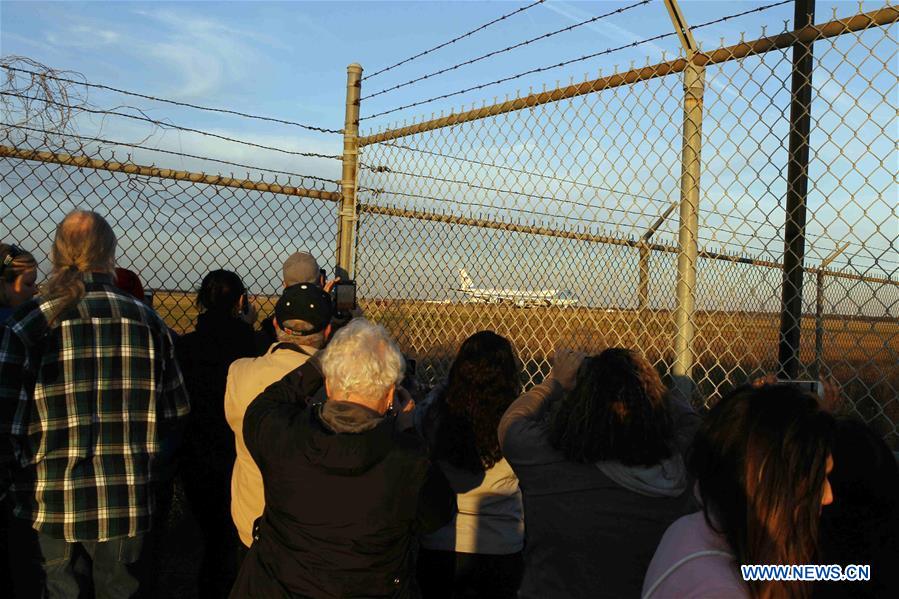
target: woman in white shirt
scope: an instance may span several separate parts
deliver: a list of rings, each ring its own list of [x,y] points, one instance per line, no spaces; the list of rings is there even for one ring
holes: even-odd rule
[[[476,597],[515,598],[521,578],[524,528],[521,499],[517,478],[500,451],[497,429],[501,417],[520,392],[520,367],[509,341],[490,331],[481,331],[470,337],[462,344],[445,384],[438,386],[416,410],[418,429],[428,442],[432,460],[438,464],[457,494],[457,513],[449,524],[435,532],[422,537],[418,565],[418,576],[424,598]]]

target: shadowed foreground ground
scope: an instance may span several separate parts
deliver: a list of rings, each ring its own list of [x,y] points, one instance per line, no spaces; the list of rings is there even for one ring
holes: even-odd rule
[[[202,540],[196,523],[179,485],[176,485],[172,506],[164,533],[158,558],[157,571],[153,573],[153,597],[160,599],[193,599],[198,596],[197,589],[197,573],[202,553]]]

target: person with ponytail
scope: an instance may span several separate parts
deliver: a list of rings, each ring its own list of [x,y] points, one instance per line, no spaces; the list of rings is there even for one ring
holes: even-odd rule
[[[446,383],[435,388],[414,412],[421,433],[428,443],[431,455],[457,494],[457,512],[451,522],[435,532],[422,536],[418,562],[418,578],[424,599],[462,597],[515,598],[521,580],[524,527],[521,498],[517,478],[500,450],[497,429],[501,416],[520,392],[520,366],[509,340],[491,331],[480,331],[464,341],[452,365]]]
[[[51,255],[52,271],[44,296],[19,308],[0,328],[0,465],[11,468],[10,494],[13,505],[10,546],[17,547],[14,596],[79,596],[85,582],[72,565],[85,552],[92,562],[92,587],[97,596],[137,596],[145,587],[148,575],[147,535],[155,524],[153,485],[158,474],[159,441],[189,412],[189,403],[167,326],[152,309],[116,288],[113,278],[117,237],[105,219],[97,213],[77,210],[67,215],[57,228]]]
[[[29,300],[37,294],[37,263],[32,254],[13,244],[0,243],[0,323],[6,320],[12,313],[15,308]]]
[[[640,593],[646,568],[667,526],[691,510],[692,499],[683,456],[698,425],[698,417],[686,401],[675,399],[668,393],[655,369],[636,351],[612,347],[591,358],[569,350],[556,351],[551,372],[544,381],[519,397],[503,415],[498,431],[502,452],[519,478],[524,501],[526,534],[524,554],[525,569],[519,596],[523,598],[634,597]]]
[[[204,538],[204,551],[199,572],[199,598],[226,597],[237,575],[240,542],[230,512],[231,472],[236,456],[235,439],[226,419],[225,408],[225,392],[229,367],[235,360],[256,355],[255,335],[252,324],[257,316],[247,300],[246,289],[240,277],[232,271],[218,269],[210,272],[203,278],[197,297],[197,305],[200,310],[195,330],[176,340],[178,357],[192,402],[192,410],[185,433],[180,468],[182,487]]]
[[[819,406],[817,398],[792,385],[782,383],[740,387],[721,399],[710,411],[697,434],[687,464],[696,478],[696,489],[703,508],[699,512],[680,518],[665,533],[647,571],[642,596],[648,598],[725,596],[739,598],[802,599],[812,596],[812,582],[757,581],[743,582],[740,565],[798,565],[819,563],[817,551],[822,507],[834,502],[828,476],[833,467],[832,448],[835,419]]]

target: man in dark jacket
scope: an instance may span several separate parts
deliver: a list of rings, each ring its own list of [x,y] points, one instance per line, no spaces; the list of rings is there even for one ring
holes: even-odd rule
[[[244,441],[263,476],[266,506],[253,543],[232,592],[232,597],[408,597],[414,594],[411,557],[416,532],[435,530],[450,520],[455,510],[455,496],[440,471],[429,463],[423,443],[396,416],[395,400],[404,394],[396,389],[405,369],[402,355],[383,327],[356,318],[334,336],[320,358],[327,400],[306,406],[311,387],[298,380],[297,371],[269,387],[250,404],[244,419]]]

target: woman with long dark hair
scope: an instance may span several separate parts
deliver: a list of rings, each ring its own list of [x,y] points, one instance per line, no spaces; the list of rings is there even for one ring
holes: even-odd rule
[[[521,579],[523,535],[522,507],[517,478],[502,455],[497,434],[497,427],[503,413],[517,396],[520,389],[520,369],[510,341],[490,331],[481,331],[471,336],[462,344],[445,384],[436,388],[417,410],[421,431],[431,448],[431,457],[439,466],[457,494],[457,513],[451,522],[436,532],[422,537],[418,563],[420,584],[425,598],[442,597],[490,597],[499,599],[515,597]]]
[[[256,314],[247,303],[246,289],[238,274],[227,270],[213,270],[204,277],[196,299],[200,310],[195,331],[180,337],[176,342],[177,355],[191,399],[191,411],[185,433],[180,471],[184,491],[204,537],[205,547],[199,575],[200,597],[223,597],[227,595],[236,576],[238,539],[230,514],[230,474],[236,455],[234,437],[225,419],[224,400],[227,375],[231,363],[237,359],[256,355],[252,324]]]
[[[680,516],[690,511],[690,498],[683,453],[697,424],[697,416],[686,402],[671,399],[654,368],[635,351],[615,347],[591,357],[564,350],[556,353],[549,377],[516,400],[504,415],[498,429],[502,450],[520,480],[523,494],[527,535],[524,553],[525,571],[519,596],[523,598],[572,597],[631,597],[639,594],[646,568],[665,529]]]
[[[739,565],[771,564],[798,565],[815,563],[822,506],[834,501],[827,476],[832,467],[831,446],[834,418],[820,408],[816,398],[787,383],[737,389],[714,405],[696,436],[689,458],[690,471],[695,474],[703,511],[680,518],[666,531],[646,574],[643,597],[704,596],[804,598],[810,596],[812,585],[804,582],[743,581]]]

